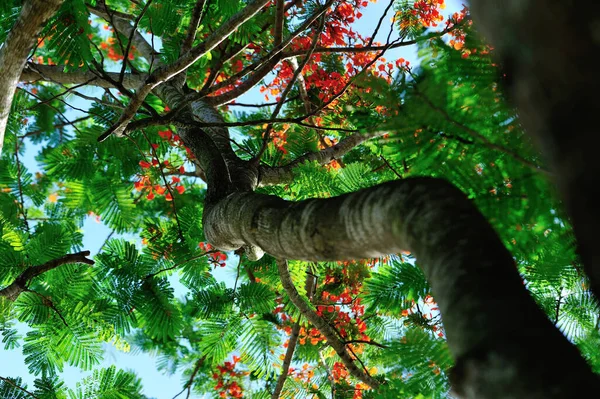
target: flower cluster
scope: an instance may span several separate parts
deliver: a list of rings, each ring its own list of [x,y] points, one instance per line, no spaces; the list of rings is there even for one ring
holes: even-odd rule
[[[216,381],[215,390],[217,390],[219,398],[242,398],[244,393],[241,383],[242,378],[248,375],[248,372],[240,371],[236,370],[236,365],[240,362],[240,357],[234,355],[232,361],[225,361],[222,366],[217,366],[217,372],[213,373],[212,378]]]
[[[208,252],[213,251],[209,256],[209,261],[214,264],[215,268],[218,266],[221,267],[225,267],[226,265],[225,261],[227,260],[227,255],[224,253],[218,251],[214,251],[214,247],[208,243],[200,242],[198,246],[204,251]]]

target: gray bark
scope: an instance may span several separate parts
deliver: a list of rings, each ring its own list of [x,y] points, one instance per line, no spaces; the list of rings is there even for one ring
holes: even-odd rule
[[[31,51],[36,44],[38,35],[46,21],[51,18],[61,5],[64,0],[26,0],[23,4],[20,15],[8,35],[0,50],[0,153],[1,155],[4,140],[4,136],[14,94],[16,88],[23,69]]]
[[[509,92],[518,108],[520,119],[527,131],[537,138],[557,176],[557,184],[571,217],[578,243],[579,251],[596,296],[600,295],[600,248],[597,244],[597,230],[600,223],[600,209],[595,202],[600,193],[598,151],[594,143],[598,135],[597,117],[600,113],[600,102],[597,98],[600,88],[596,57],[600,50],[600,2],[590,1],[571,2],[559,0],[513,0],[501,2],[489,0],[472,0],[472,7],[475,21],[494,47],[494,52],[503,67]]]
[[[551,323],[529,295],[523,284],[512,257],[486,220],[462,192],[443,180],[427,178],[416,178],[392,182],[335,198],[288,202],[276,197],[249,193],[233,193],[214,205],[205,207],[204,223],[206,238],[219,249],[235,249],[250,243],[279,258],[316,261],[368,258],[409,250],[415,254],[428,279],[443,316],[450,349],[457,362],[453,377],[453,387],[463,398],[559,398],[572,397],[600,388],[598,381],[578,352]],[[501,316],[510,311],[510,319]]]

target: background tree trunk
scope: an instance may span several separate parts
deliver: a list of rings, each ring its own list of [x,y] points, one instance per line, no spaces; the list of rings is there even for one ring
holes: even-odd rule
[[[499,60],[506,77],[508,91],[519,110],[519,118],[528,132],[535,137],[556,173],[558,186],[572,221],[578,242],[579,252],[596,296],[600,295],[600,250],[596,239],[600,218],[600,208],[596,203],[600,190],[599,182],[600,164],[597,160],[597,149],[594,143],[598,135],[597,117],[600,113],[600,102],[597,98],[600,88],[596,57],[600,49],[600,3],[596,1],[570,2],[555,0],[514,0],[502,2],[487,0],[473,0],[472,7],[474,17],[485,36],[495,48],[494,53]]]

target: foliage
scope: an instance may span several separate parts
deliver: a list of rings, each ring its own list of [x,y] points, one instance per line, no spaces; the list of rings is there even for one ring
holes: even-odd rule
[[[376,394],[350,374],[322,333],[295,308],[282,286],[273,257],[256,261],[215,250],[205,239],[201,221],[206,188],[197,161],[168,120],[98,143],[95,139],[118,119],[132,92],[116,80],[112,89],[83,91],[80,86],[97,83],[64,84],[44,80],[21,84],[13,102],[0,169],[0,289],[10,286],[24,271],[92,245],[83,232],[83,223],[95,218],[111,232],[95,255],[95,265],[65,263],[30,279],[15,302],[0,294],[0,332],[5,350],[21,349],[34,384],[21,377],[0,380],[0,396],[15,398],[143,398],[141,381],[130,372],[100,367],[105,343],[126,351],[132,347],[158,355],[158,369],[185,375],[183,389],[212,397],[265,397],[274,390],[280,373],[287,377],[280,397],[391,398],[447,398],[451,363],[439,310],[425,278],[409,252],[383,258],[332,263],[290,262],[291,278],[306,303],[335,330],[355,360],[370,373],[389,380]],[[467,193],[497,230],[535,299],[567,337],[577,344],[596,372],[600,369],[598,306],[590,292],[575,251],[571,229],[547,179],[544,162],[530,144],[502,91],[502,72],[491,58],[492,49],[478,39],[465,8],[444,18],[443,0],[393,3],[395,37],[417,41],[418,62],[381,57],[396,42],[376,43],[351,28],[371,6],[367,1],[332,1],[321,32],[316,22],[292,38],[286,51],[306,53],[317,36],[317,49],[306,62],[300,80],[294,77],[295,65],[284,58],[260,78],[258,90],[265,101],[286,102],[282,110],[231,103],[218,107],[225,121],[239,124],[230,129],[234,152],[245,161],[260,153],[263,166],[278,167],[295,162],[292,179],[256,190],[289,199],[328,198],[396,179],[419,175],[443,177]],[[45,28],[29,61],[34,65],[57,66],[65,74],[83,71],[141,74],[179,59],[196,2],[191,0],[99,1],[67,0]],[[276,0],[189,67],[184,91],[213,99],[239,89],[267,59],[273,47]],[[197,45],[249,3],[245,1],[207,1],[193,44]],[[360,133],[387,132],[326,163],[296,161],[302,156],[324,150]],[[281,34],[291,36],[321,5],[311,0],[288,3]],[[150,61],[115,24],[122,19],[138,29],[160,52]],[[21,1],[3,1],[0,5],[0,42],[4,41],[18,14]],[[151,95],[134,119],[169,115],[169,105]],[[75,387],[66,387],[60,377],[66,365],[93,372]],[[281,370],[297,322],[298,340],[289,370]],[[236,277],[223,281],[219,272],[223,266]],[[113,20],[103,21],[96,9],[104,7]],[[352,47],[358,51],[326,52],[329,47]],[[307,292],[307,277],[316,276],[314,292]]]

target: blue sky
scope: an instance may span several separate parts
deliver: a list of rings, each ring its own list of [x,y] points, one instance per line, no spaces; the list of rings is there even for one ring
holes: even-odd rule
[[[156,399],[170,399],[181,390],[186,380],[179,373],[171,376],[164,375],[156,370],[156,358],[144,353],[124,353],[119,351],[113,346],[105,344],[105,357],[101,367],[107,367],[113,364],[122,369],[131,369],[141,378],[145,394]],[[20,376],[30,387],[35,377],[30,375],[21,352],[21,348],[10,351],[0,349],[0,376],[7,377],[15,377]],[[92,255],[96,254],[110,232],[109,228],[89,217],[82,228],[84,235],[83,248],[91,251]],[[376,4],[370,3],[363,13],[363,17],[354,24],[354,29],[365,36],[370,36],[383,11],[387,6],[389,2],[380,0]],[[216,277],[225,281],[228,285],[233,286],[238,258],[231,253],[226,268],[215,270]],[[385,56],[389,61],[402,57],[410,61],[412,66],[416,64],[416,46],[394,49],[388,52]],[[66,385],[74,389],[75,384],[90,373],[66,366],[63,375]],[[263,95],[255,88],[238,101],[246,103],[261,103],[264,99]],[[33,172],[40,169],[34,158],[37,148],[30,148],[26,155],[24,161],[29,170]],[[385,42],[393,11],[391,9],[376,40]],[[461,2],[454,0],[446,0],[447,6],[445,13],[450,14],[462,8]],[[180,297],[185,294],[185,288],[173,279],[176,295]],[[80,108],[85,108],[90,103],[77,98],[72,104]],[[65,115],[72,120],[82,115],[78,112],[69,111]],[[96,88],[88,88],[83,90],[86,94],[93,95],[97,94]],[[201,396],[191,394],[195,399]]]

